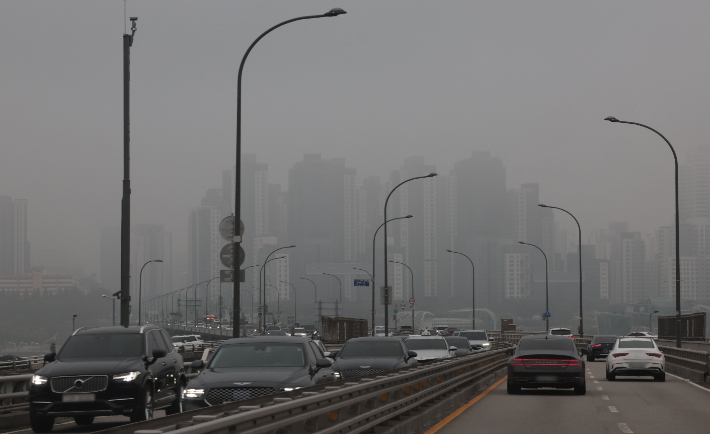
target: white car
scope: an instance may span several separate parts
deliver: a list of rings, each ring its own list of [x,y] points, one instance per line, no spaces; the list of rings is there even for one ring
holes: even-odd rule
[[[487,351],[491,350],[491,344],[489,338],[484,330],[463,330],[459,331],[455,331],[453,336],[459,336],[467,338],[469,340],[469,344],[473,347],[475,347],[474,352],[478,352]]]
[[[172,338],[173,346],[178,349],[179,349],[186,345],[190,346],[194,349],[200,349],[204,347],[204,342],[200,335],[182,335],[180,336],[173,336]]]
[[[657,381],[665,381],[665,359],[663,354],[657,346],[654,340],[646,338],[630,337],[624,337],[617,339],[606,360],[606,379],[613,382],[617,376],[652,376]]]
[[[571,337],[569,338],[574,338],[574,336],[572,332],[569,328],[550,328],[548,332],[549,335],[564,336]]]
[[[454,346],[449,346],[444,337],[440,336],[424,336],[412,335],[405,340],[406,348],[417,353],[416,360],[419,362],[424,362],[434,360],[445,359],[453,357],[458,348]]]

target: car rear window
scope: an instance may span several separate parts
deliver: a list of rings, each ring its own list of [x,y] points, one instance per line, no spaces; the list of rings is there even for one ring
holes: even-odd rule
[[[340,358],[376,357],[403,357],[404,355],[401,343],[393,340],[394,341],[386,342],[381,341],[377,342],[373,341],[354,341],[347,343],[339,353]]]
[[[562,335],[562,336],[571,334],[571,330],[567,329],[554,329],[550,331],[551,336],[552,335]]]
[[[576,349],[574,343],[571,339],[520,339],[518,346],[519,350],[540,350],[575,351]]]
[[[420,350],[447,350],[447,346],[445,340],[440,338],[422,338],[418,339],[408,339],[405,343],[408,349],[413,351]]]
[[[618,348],[655,348],[654,342],[650,340],[620,340]]]
[[[257,343],[224,346],[219,349],[215,355],[210,367],[214,369],[227,368],[261,367],[265,368],[276,367],[300,367],[305,365],[304,348],[302,344]]]
[[[615,343],[618,337],[614,336],[595,336],[594,340],[593,338],[593,343]]]
[[[60,360],[66,359],[83,358],[118,358],[141,357],[143,353],[142,339],[144,335],[136,333],[123,333],[119,334],[113,333],[108,334],[89,334],[72,336],[63,346],[58,356]]]

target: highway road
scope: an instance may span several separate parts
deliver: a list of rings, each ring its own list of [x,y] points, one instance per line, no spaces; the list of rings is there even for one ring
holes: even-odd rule
[[[678,433],[689,434],[710,432],[710,390],[667,374],[664,384],[645,377],[630,377],[609,381],[605,380],[605,361],[587,363],[587,395],[577,396],[571,391],[549,389],[525,390],[519,395],[508,395],[504,381],[455,417],[450,416],[447,424],[445,419],[425,434],[468,434],[472,432],[491,433],[512,433],[519,432],[529,434],[572,433],[579,434],[620,433],[659,434]]]
[[[86,433],[98,431],[111,428],[122,425],[128,424],[130,421],[128,417],[120,416],[103,416],[96,418],[93,424],[88,426],[79,426],[75,424],[72,418],[61,418],[56,420],[52,433]],[[0,431],[1,434],[31,434],[34,432],[29,428],[18,430]],[[155,417],[157,418],[166,416],[163,410],[155,411]]]

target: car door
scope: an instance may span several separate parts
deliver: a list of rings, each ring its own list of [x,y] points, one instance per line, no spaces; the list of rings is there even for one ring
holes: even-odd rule
[[[168,373],[170,369],[166,355],[165,357],[157,358],[149,367],[154,386],[153,391],[153,401],[156,409],[163,405],[170,390],[168,386]],[[146,333],[147,345],[146,344],[148,358],[153,357],[153,350],[164,350],[167,354],[166,346],[163,339],[158,330],[151,330]]]
[[[180,377],[181,371],[183,370],[182,361],[182,357],[177,352],[172,344],[169,336],[166,331],[160,330],[159,332],[167,349],[166,361],[168,369],[166,387],[175,388]]]

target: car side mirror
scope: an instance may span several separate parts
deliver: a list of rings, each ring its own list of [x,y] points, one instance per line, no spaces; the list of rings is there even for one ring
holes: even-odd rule
[[[409,358],[413,358],[418,356],[418,354],[414,351],[409,350],[407,353],[408,357]]]
[[[201,369],[205,366],[205,362],[203,360],[199,359],[200,360],[195,360],[190,364],[190,368],[195,369]]]
[[[316,360],[316,368],[327,368],[332,366],[332,362],[330,359],[326,358],[320,358]]]
[[[513,348],[507,348],[509,349],[505,349],[505,354],[509,355],[513,355],[515,351]]]
[[[50,363],[56,360],[56,352],[52,352],[44,355],[44,360],[46,363]]]
[[[455,346],[450,346],[449,349],[450,352],[454,352],[458,350],[459,349]]]
[[[590,353],[589,352],[587,348],[582,348],[581,347],[580,352],[582,355],[586,355]]]
[[[495,338],[494,337],[490,337],[489,336],[488,341],[495,341]]]
[[[165,350],[159,349],[154,349],[152,353],[152,357],[155,359],[157,359],[165,357],[167,354]]]
[[[335,359],[337,357],[338,353],[338,351],[335,351],[328,353],[326,357],[331,359]]]

